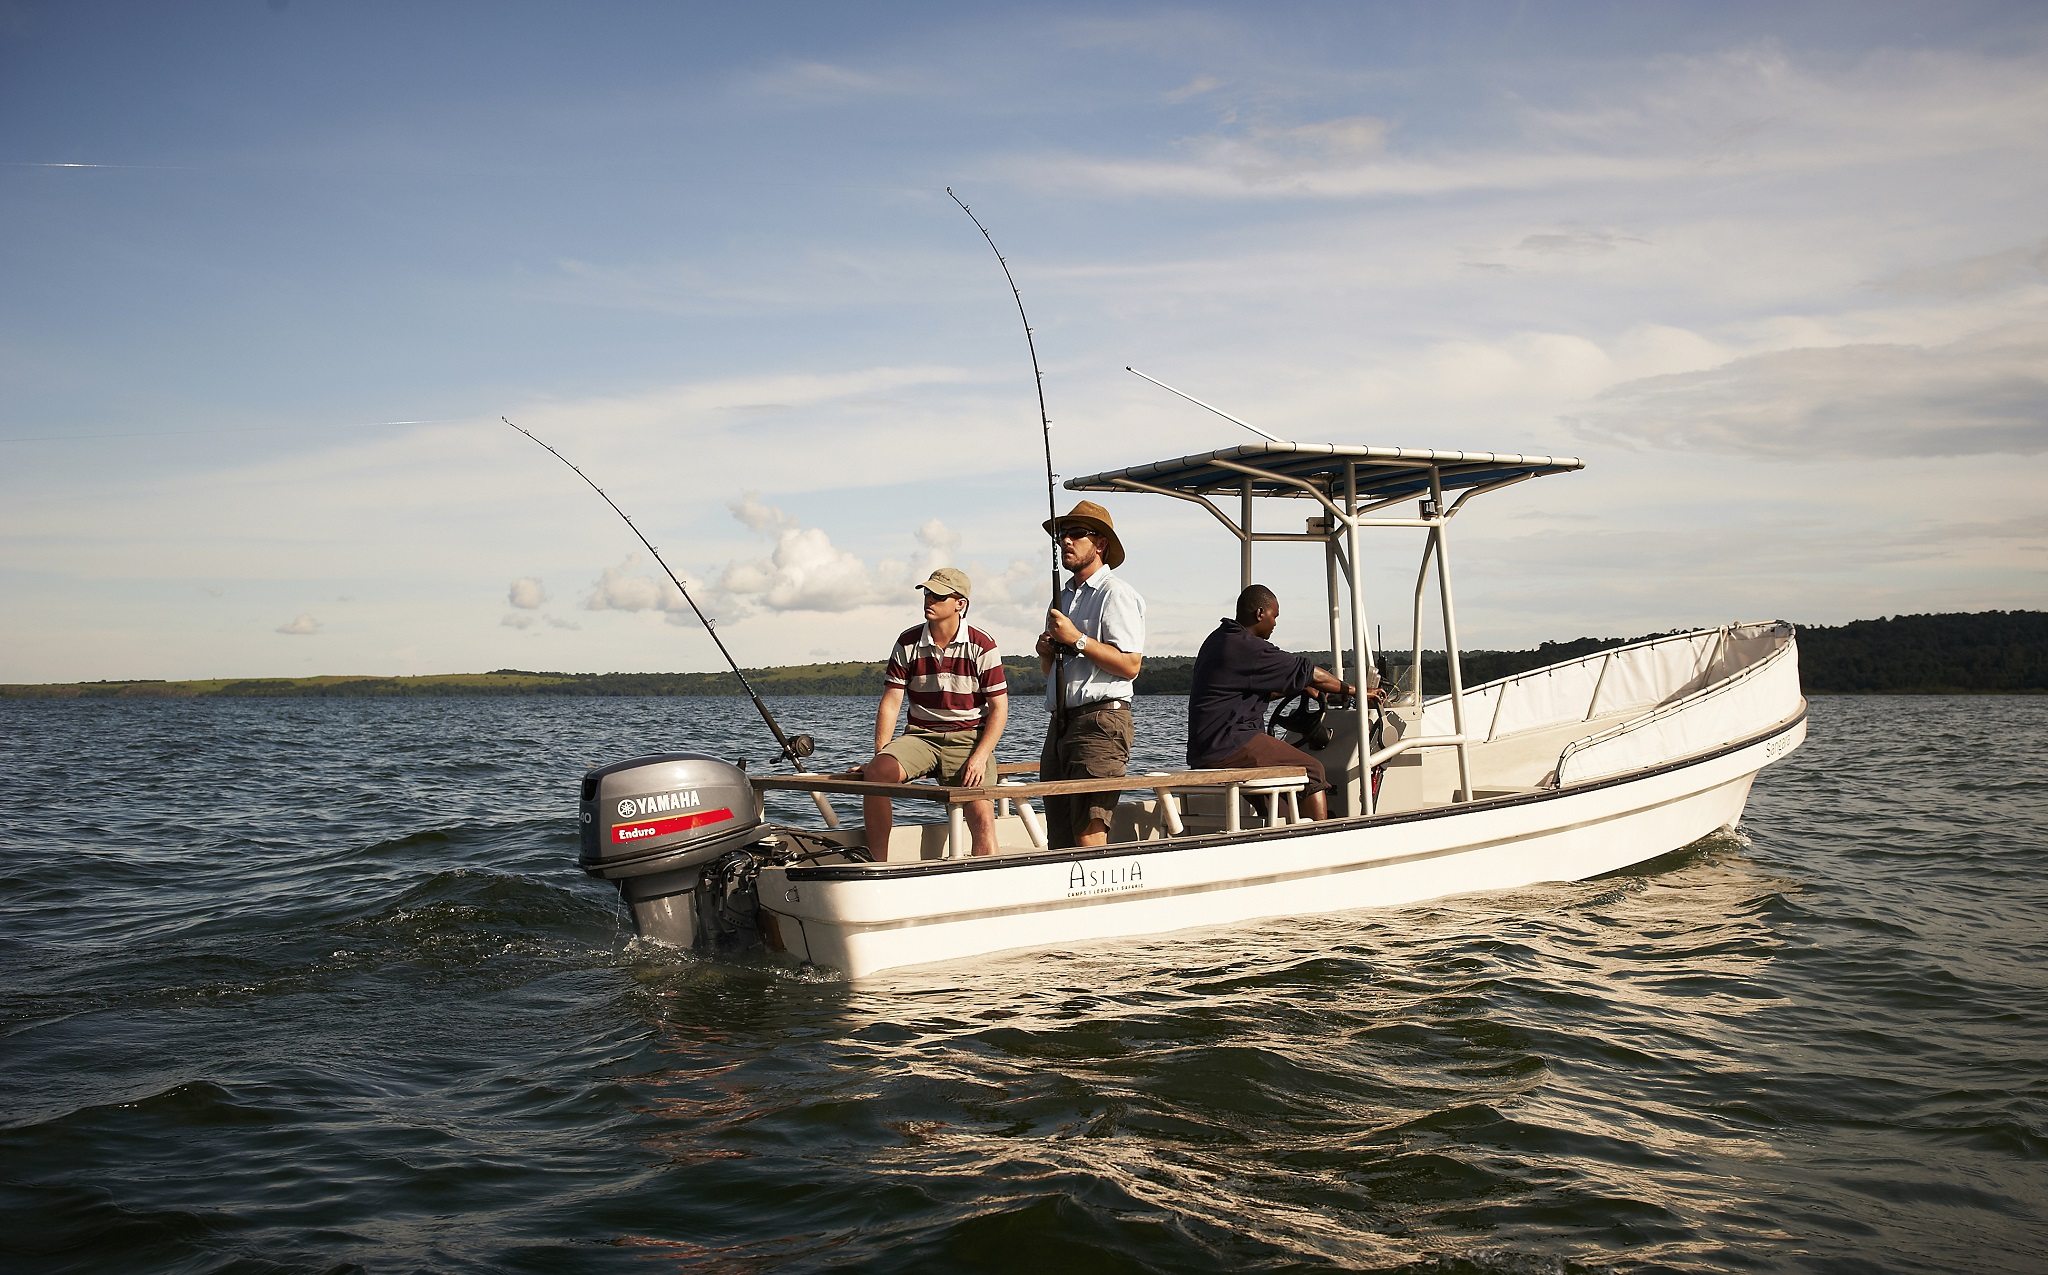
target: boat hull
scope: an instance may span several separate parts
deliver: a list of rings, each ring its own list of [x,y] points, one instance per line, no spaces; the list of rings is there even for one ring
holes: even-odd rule
[[[991,858],[913,864],[763,868],[759,898],[769,941],[795,957],[861,978],[890,969],[1028,948],[1051,949],[1075,943],[1282,917],[1397,906],[1446,896],[1597,876],[1659,857],[1739,820],[1757,771],[1799,745],[1805,734],[1805,704],[1749,738],[1686,759],[1582,784],[1412,812],[1213,836]]]

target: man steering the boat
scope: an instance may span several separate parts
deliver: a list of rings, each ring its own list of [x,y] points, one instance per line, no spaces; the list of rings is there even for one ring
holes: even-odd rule
[[[1008,697],[1005,669],[994,639],[965,623],[972,587],[965,572],[949,567],[937,569],[918,587],[923,593],[925,623],[900,633],[889,659],[875,725],[875,756],[858,771],[869,782],[899,784],[932,775],[948,786],[980,787],[995,780],[993,754],[1007,721]],[[887,861],[893,820],[892,802],[887,796],[863,796],[866,843],[874,862]],[[995,850],[993,804],[986,800],[967,803],[964,812],[975,856],[991,855]],[[905,735],[894,738],[898,713],[907,700],[910,717]]]
[[[1308,819],[1328,819],[1328,780],[1322,760],[1267,733],[1263,718],[1267,702],[1302,692],[1335,697],[1354,697],[1356,689],[1305,656],[1288,653],[1269,641],[1280,614],[1280,603],[1271,589],[1253,583],[1238,595],[1234,618],[1225,618],[1201,646],[1194,665],[1188,712],[1188,764],[1195,769],[1300,766],[1308,773],[1300,807]],[[1376,703],[1382,692],[1373,686],[1367,698]]]
[[[1107,509],[1083,499],[1065,516],[1042,524],[1059,544],[1062,568],[1072,573],[1047,616],[1047,623],[1036,644],[1052,717],[1041,754],[1040,779],[1121,778],[1126,772],[1134,735],[1130,704],[1145,642],[1145,602],[1136,589],[1113,574],[1126,557]],[[1046,797],[1047,837],[1052,848],[1106,844],[1119,793],[1113,791]]]

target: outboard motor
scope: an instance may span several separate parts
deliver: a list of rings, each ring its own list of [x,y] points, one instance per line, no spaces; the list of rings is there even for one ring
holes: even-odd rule
[[[699,946],[699,886],[706,866],[750,845],[764,833],[762,803],[740,768],[702,753],[668,753],[637,758],[589,770],[582,781],[580,806],[581,836],[580,864],[587,873],[616,883],[641,937],[681,948]]]

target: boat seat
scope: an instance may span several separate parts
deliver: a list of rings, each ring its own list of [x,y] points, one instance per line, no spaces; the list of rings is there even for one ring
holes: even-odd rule
[[[1288,826],[1302,822],[1299,805],[1300,796],[1307,783],[1306,774],[1225,783],[1154,788],[1160,813],[1169,836],[1183,835],[1186,831],[1184,814],[1180,799],[1183,795],[1217,795],[1221,801],[1224,832],[1242,831],[1240,803],[1249,804],[1262,827]],[[1148,772],[1152,776],[1163,776],[1168,772]],[[1233,791],[1240,800],[1231,800]]]

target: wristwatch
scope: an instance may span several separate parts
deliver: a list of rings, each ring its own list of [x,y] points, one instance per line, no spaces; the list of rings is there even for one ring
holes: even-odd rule
[[[1089,638],[1085,635],[1079,635],[1074,644],[1074,649],[1077,655],[1085,652],[1089,643]]]

